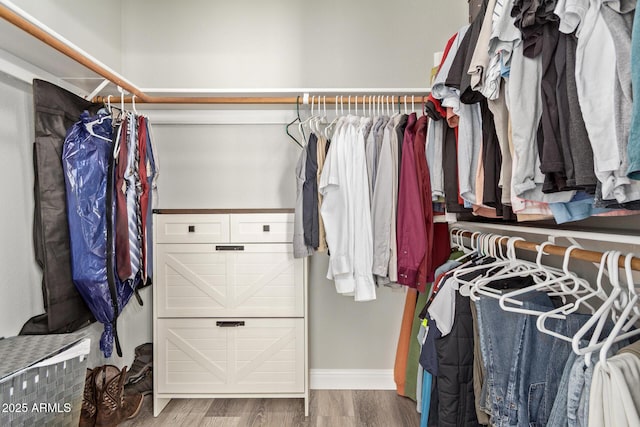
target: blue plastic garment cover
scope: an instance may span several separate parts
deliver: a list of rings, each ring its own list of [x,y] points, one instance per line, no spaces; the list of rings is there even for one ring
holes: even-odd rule
[[[104,330],[100,342],[100,348],[106,357],[110,357],[113,347],[115,323],[118,315],[130,298],[133,291],[129,286],[122,286],[116,276],[115,283],[115,291],[109,287],[107,266],[114,264],[107,262],[107,253],[113,254],[113,250],[107,252],[107,226],[113,222],[107,219],[107,213],[114,209],[107,209],[107,200],[112,201],[111,197],[107,198],[107,188],[108,176],[111,171],[109,164],[112,159],[112,125],[110,115],[100,114],[91,118],[86,110],[78,121],[68,130],[63,148],[62,161],[65,175],[68,219],[70,232],[72,277],[75,285],[98,321],[104,324]],[[113,294],[117,295],[117,305],[113,303]]]

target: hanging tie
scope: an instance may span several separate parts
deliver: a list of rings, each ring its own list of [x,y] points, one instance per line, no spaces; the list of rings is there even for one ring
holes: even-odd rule
[[[138,224],[139,214],[140,210],[139,199],[137,192],[136,177],[138,169],[136,158],[139,154],[137,154],[137,127],[132,115],[128,115],[128,127],[127,142],[129,154],[126,181],[127,206],[128,222],[128,232],[130,256],[131,268],[130,285],[135,288],[133,281],[140,269],[140,251],[141,231]]]

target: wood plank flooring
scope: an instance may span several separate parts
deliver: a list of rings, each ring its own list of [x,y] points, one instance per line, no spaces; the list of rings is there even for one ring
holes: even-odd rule
[[[398,396],[395,391],[381,390],[312,390],[311,394],[309,418],[304,416],[303,399],[173,399],[156,419],[152,415],[152,396],[146,397],[143,407],[136,418],[119,425],[125,427],[153,426],[190,427],[196,426],[227,427],[418,427],[420,423],[420,416],[416,411],[416,404],[410,399]]]

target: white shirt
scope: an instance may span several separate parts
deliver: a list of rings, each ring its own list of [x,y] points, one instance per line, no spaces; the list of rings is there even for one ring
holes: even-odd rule
[[[325,161],[319,185],[319,190],[323,196],[323,203],[320,210],[325,227],[327,244],[331,254],[327,276],[328,279],[333,279],[336,275],[353,273],[353,264],[350,253],[348,239],[344,238],[348,231],[347,195],[346,184],[347,179],[345,162],[348,161],[345,152],[343,119],[341,118],[337,124]]]

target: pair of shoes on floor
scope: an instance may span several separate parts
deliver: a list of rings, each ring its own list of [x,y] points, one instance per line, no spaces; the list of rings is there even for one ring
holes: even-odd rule
[[[125,394],[134,394],[139,393],[145,396],[152,393],[153,389],[153,348],[151,343],[146,343],[135,348],[135,358],[130,370],[129,370],[125,387]]]
[[[126,367],[121,370],[117,367],[112,365],[106,365],[92,369],[87,369],[79,427],[107,427],[116,426],[124,420],[134,418],[139,412],[142,406],[143,400],[142,394],[124,394],[124,385],[127,371]]]

